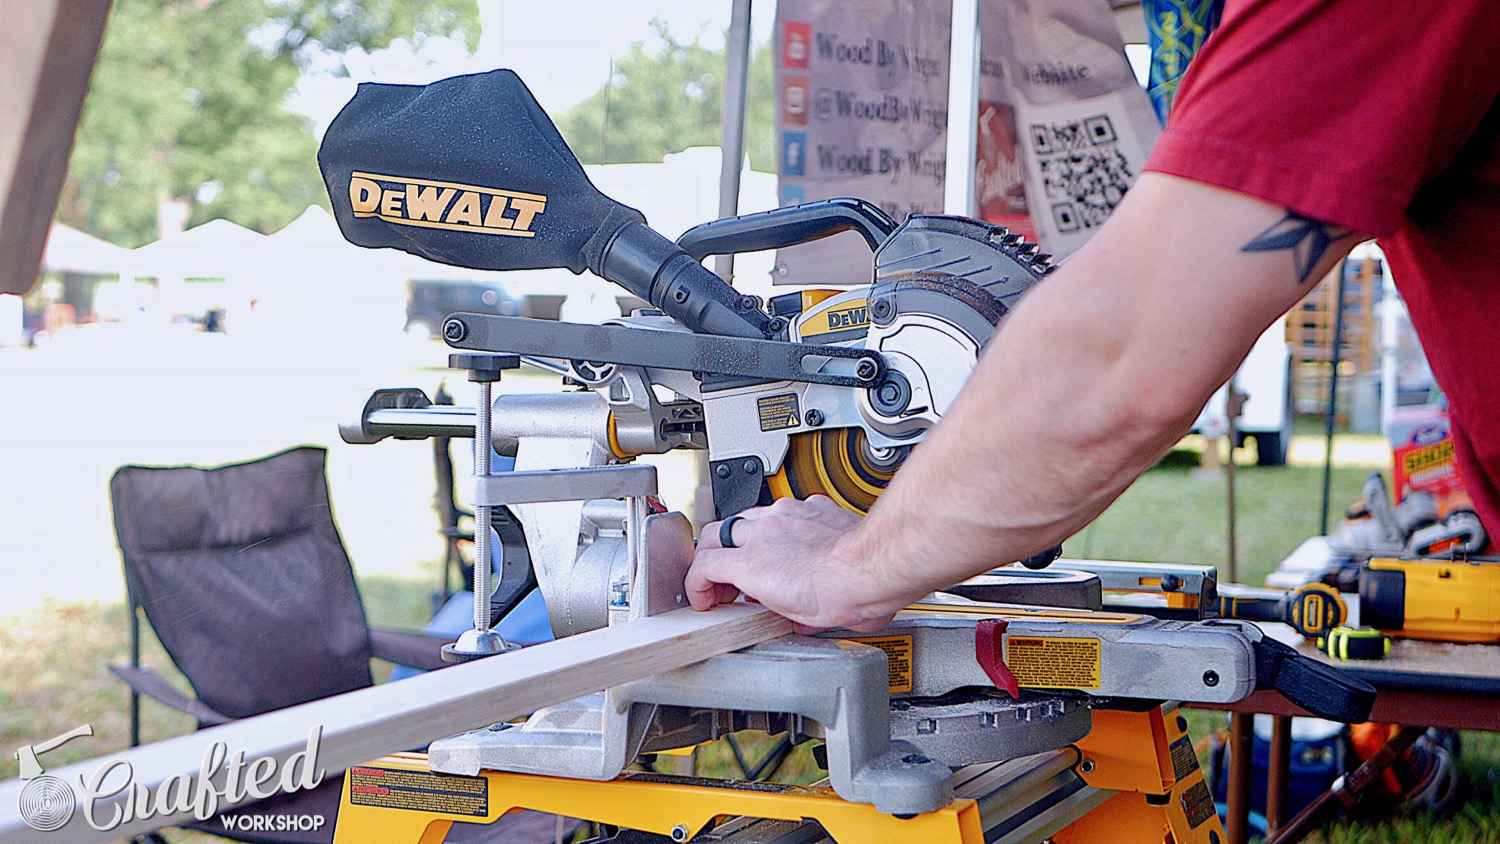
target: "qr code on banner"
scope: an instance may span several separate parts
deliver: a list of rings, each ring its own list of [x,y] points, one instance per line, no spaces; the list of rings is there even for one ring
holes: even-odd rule
[[[1134,180],[1135,175],[1119,146],[1119,139],[1109,115],[1100,114],[1078,120],[1059,123],[1034,123],[1030,125],[1031,148],[1041,174],[1046,199],[1050,205],[1055,225],[1059,232],[1070,232],[1102,225]]]

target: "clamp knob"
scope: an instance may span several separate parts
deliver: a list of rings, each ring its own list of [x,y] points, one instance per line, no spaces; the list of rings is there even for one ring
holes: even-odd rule
[[[457,353],[449,355],[449,368],[468,370],[470,382],[489,383],[500,381],[503,370],[517,369],[520,365],[520,356],[515,354],[463,353]]]

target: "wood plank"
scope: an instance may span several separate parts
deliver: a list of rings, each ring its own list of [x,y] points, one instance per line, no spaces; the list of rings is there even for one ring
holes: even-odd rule
[[[7,116],[0,124],[0,293],[25,293],[36,280],[50,224],[58,202],[75,134],[111,0],[27,0],[0,3],[0,79],[0,113]]]
[[[534,710],[793,633],[791,623],[758,605],[737,603],[701,613],[682,609],[542,644],[511,653],[258,716],[124,752],[109,758],[130,762],[136,782],[156,791],[168,777],[186,774],[196,779],[211,743],[223,742],[230,754],[244,752],[246,761],[261,757],[276,758],[278,772],[287,758],[307,747],[310,729],[322,726],[317,766],[332,773],[393,752],[419,747],[435,739],[523,716]],[[84,818],[80,784],[100,767],[101,759],[46,771],[72,786],[79,799],[73,819],[61,829],[46,834],[47,844],[84,844],[116,840],[188,819],[188,812],[127,822],[107,831],[96,831]],[[22,844],[39,838],[15,811],[24,782],[11,779],[0,786],[0,844]],[[124,795],[97,804],[94,819],[107,824]]]

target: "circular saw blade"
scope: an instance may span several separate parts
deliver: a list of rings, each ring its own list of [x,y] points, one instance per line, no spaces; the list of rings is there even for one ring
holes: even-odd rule
[[[1053,269],[1050,256],[1041,253],[1039,247],[1003,227],[961,217],[913,215],[876,251],[875,282],[867,289],[867,335],[860,343],[868,346],[875,332],[894,333],[905,322],[940,324],[981,348],[1018,298]],[[874,448],[863,426],[825,428],[792,435],[781,467],[765,481],[773,498],[826,495],[844,508],[864,516],[883,492],[913,446]],[[868,424],[896,420],[889,428],[915,424],[906,418],[920,412],[901,413],[902,408],[878,407],[864,417]],[[919,432],[871,427],[882,442],[915,437]],[[938,355],[931,365],[941,367],[949,361]],[[899,343],[901,353],[916,354]],[[836,307],[831,302],[815,315]]]
[[[862,429],[854,427],[824,429],[790,436],[788,453],[781,468],[766,480],[774,498],[791,497],[802,499],[818,494],[826,495],[844,508],[862,515],[866,514],[883,491],[909,452],[909,447],[885,450],[872,450]]]

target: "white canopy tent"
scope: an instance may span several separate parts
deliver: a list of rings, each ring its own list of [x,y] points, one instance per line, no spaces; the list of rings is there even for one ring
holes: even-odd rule
[[[154,277],[159,279],[214,278],[233,279],[240,275],[246,262],[263,253],[266,236],[225,219],[215,219],[181,232],[172,234],[132,251],[131,273],[136,277]]]
[[[410,276],[410,259],[393,250],[370,250],[353,246],[343,239],[331,214],[319,206],[310,206],[292,223],[263,239],[260,254],[244,264],[244,276],[253,307],[237,326],[231,314],[230,332],[245,330],[264,343],[273,344],[280,354],[325,355],[337,351],[342,370],[367,364],[376,369],[392,366],[405,314],[405,282]]]
[[[87,234],[54,220],[51,224],[43,255],[42,269],[102,275],[119,275],[131,264],[131,251]]]
[[[244,283],[246,265],[263,253],[266,236],[224,219],[215,219],[184,231],[172,234],[131,251],[129,264],[121,276],[122,285],[154,277],[157,281],[157,298],[170,313],[187,314],[202,314],[213,308],[221,308],[230,313],[245,310],[249,300]],[[221,283],[188,280],[222,279]]]
[[[50,224],[40,269],[100,276],[121,275],[131,263],[131,251],[87,234],[54,220]],[[20,295],[0,294],[0,346],[14,346],[22,343],[24,311]]]

